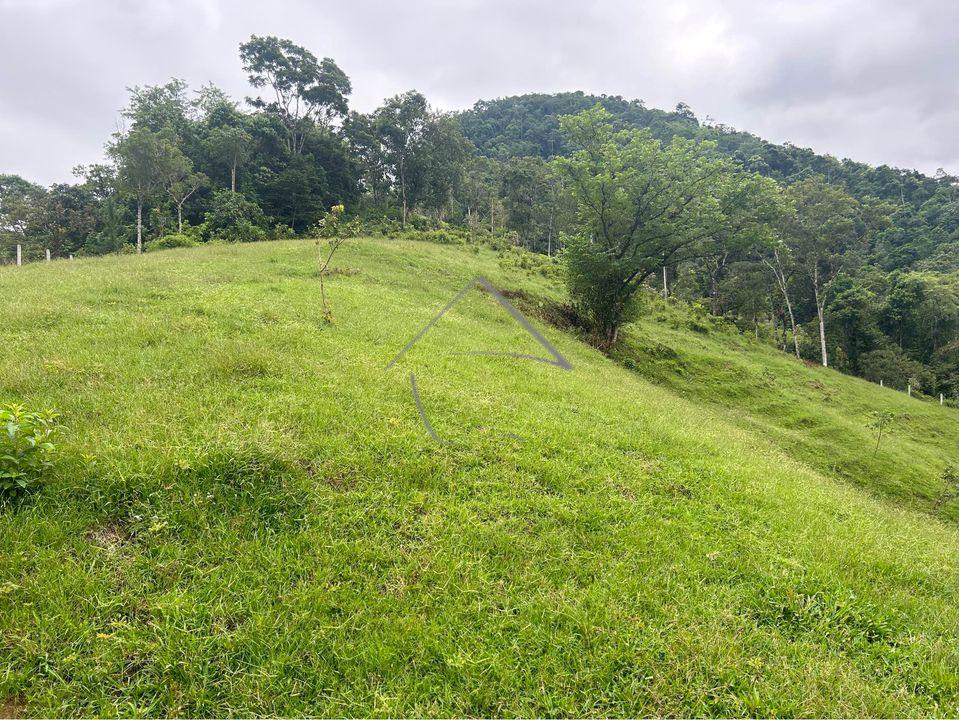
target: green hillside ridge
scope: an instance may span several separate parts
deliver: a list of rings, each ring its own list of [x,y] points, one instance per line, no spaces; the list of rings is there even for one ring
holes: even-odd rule
[[[326,284],[337,324],[323,324],[313,242],[297,241],[207,247],[0,269],[0,398],[58,410],[64,427],[55,474],[40,493],[0,510],[0,704],[28,715],[634,715],[954,715],[959,712],[959,535],[954,504],[938,505],[959,411],[801,363],[710,321],[705,328],[680,307],[650,306],[611,359],[533,316],[536,305],[561,298],[558,281],[480,249],[365,238],[345,245]],[[547,338],[574,365],[571,371],[525,360],[450,354],[478,350],[541,351],[490,296],[474,289],[394,368],[386,363],[477,273],[516,295]],[[429,439],[411,395],[409,372],[416,371],[424,406],[446,445]],[[899,414],[877,452],[869,413],[886,410]]]
[[[916,397],[831,371],[813,363],[803,363],[703,313],[692,313],[684,306],[664,307],[660,300],[640,322],[634,324],[616,352],[616,358],[646,378],[689,399],[723,410],[724,419],[752,433],[769,437],[780,449],[825,473],[897,499],[908,506],[959,519],[959,503],[951,499],[941,475],[947,466],[959,464],[959,449],[954,442],[959,433],[959,412],[953,407],[941,408],[938,399]],[[892,416],[877,446],[876,413],[889,412]]]

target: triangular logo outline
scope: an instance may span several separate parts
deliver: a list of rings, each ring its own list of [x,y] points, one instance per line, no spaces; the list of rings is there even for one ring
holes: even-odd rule
[[[429,332],[444,315],[448,312],[474,287],[478,286],[490,293],[500,306],[504,308],[536,342],[548,352],[552,359],[528,354],[491,351],[479,351],[456,353],[464,355],[504,356],[541,362],[571,371],[572,365],[526,318],[521,312],[517,309],[482,275],[478,275],[465,285],[407,344],[387,365],[386,369],[391,368]]]

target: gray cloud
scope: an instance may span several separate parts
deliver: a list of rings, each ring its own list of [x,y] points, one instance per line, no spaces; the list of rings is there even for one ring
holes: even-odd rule
[[[0,0],[0,172],[14,172],[45,183],[70,179],[71,166],[100,159],[104,142],[116,127],[128,86],[158,83],[176,75],[196,86],[212,81],[239,98],[249,93],[237,56],[237,46],[252,33],[284,35],[323,56],[333,56],[354,82],[353,106],[369,111],[384,97],[415,87],[425,93],[434,105],[448,109],[466,108],[476,100],[526,92],[578,89],[641,98],[650,106],[668,108],[684,100],[699,114],[764,136],[871,163],[959,171],[959,151],[953,138],[959,119],[959,5],[950,2],[877,0],[644,2],[636,0],[602,0],[592,3],[534,0],[408,0],[402,3],[355,0],[351,3],[235,0],[100,0]]]

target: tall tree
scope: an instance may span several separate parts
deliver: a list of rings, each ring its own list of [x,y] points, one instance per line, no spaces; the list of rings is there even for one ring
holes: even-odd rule
[[[397,185],[402,209],[402,224],[405,229],[410,208],[414,206],[423,188],[426,170],[423,154],[424,138],[429,125],[430,115],[426,98],[415,90],[388,99],[376,112],[377,125],[384,148],[384,154],[387,166]]]
[[[565,253],[569,291],[581,315],[592,329],[598,345],[606,349],[616,342],[619,329],[632,310],[634,295],[647,278],[665,266],[700,257],[710,251],[712,240],[720,234],[745,231],[761,221],[775,201],[777,191],[772,181],[735,171],[730,162],[716,156],[714,145],[675,138],[665,147],[643,130],[614,130],[609,113],[599,106],[574,116],[565,116],[560,122],[572,154],[554,161],[568,179],[570,188],[578,199],[578,233],[568,240]]]
[[[241,128],[232,126],[215,127],[211,132],[207,141],[211,156],[218,162],[229,168],[230,176],[230,188],[232,192],[236,192],[237,173],[238,168],[249,159],[252,151],[253,140],[251,135]]]
[[[164,188],[174,204],[177,213],[178,233],[183,233],[183,208],[186,201],[208,182],[208,178],[202,173],[194,172],[192,161],[181,153],[174,153],[167,167],[163,183]]]
[[[348,111],[347,99],[353,90],[349,79],[331,58],[325,58],[320,62],[310,51],[287,40],[271,36],[253,36],[240,46],[240,57],[250,83],[255,88],[270,87],[274,98],[267,100],[259,97],[248,100],[254,107],[276,115],[281,119],[287,132],[287,150],[295,156],[302,152],[306,136],[315,122],[328,128],[335,119],[346,115]]]
[[[786,191],[795,208],[795,212],[786,225],[787,239],[812,290],[818,319],[822,366],[828,366],[828,356],[824,310],[830,288],[844,265],[846,258],[858,236],[856,224],[859,206],[856,200],[839,188],[828,184],[821,176],[794,183]]]
[[[136,127],[128,133],[119,137],[108,149],[118,166],[118,181],[121,187],[133,195],[136,203],[136,244],[138,253],[143,253],[143,208],[156,194],[162,188],[164,181],[171,175],[171,168],[181,161],[182,155],[176,146],[175,141],[168,131],[158,132],[142,127]]]
[[[789,248],[781,241],[777,241],[767,248],[760,251],[760,261],[772,272],[778,289],[782,295],[786,307],[791,329],[794,351],[797,358],[801,358],[799,345],[797,323],[793,304],[790,294],[791,280],[796,268],[791,256]]]

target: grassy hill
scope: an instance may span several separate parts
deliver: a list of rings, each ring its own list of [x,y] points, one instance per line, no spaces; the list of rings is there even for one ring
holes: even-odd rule
[[[569,371],[520,359],[459,354],[483,349],[532,354],[541,350],[487,293],[472,290],[393,368],[385,365],[473,276],[482,273],[500,288],[520,292],[529,315],[560,291],[555,281],[481,250],[385,240],[359,240],[345,248],[327,285],[337,324],[323,325],[312,243],[300,241],[175,251],[0,269],[0,398],[58,410],[64,427],[56,474],[40,494],[0,511],[0,703],[6,712],[33,715],[706,715],[954,715],[959,713],[959,536],[954,505],[938,505],[943,468],[959,458],[954,446],[959,412],[801,363],[673,306],[651,306],[612,361],[557,328],[538,326],[574,367]],[[884,410],[898,415],[876,454],[869,413]],[[410,388],[411,370],[430,421],[446,443],[434,443],[423,426]]]

